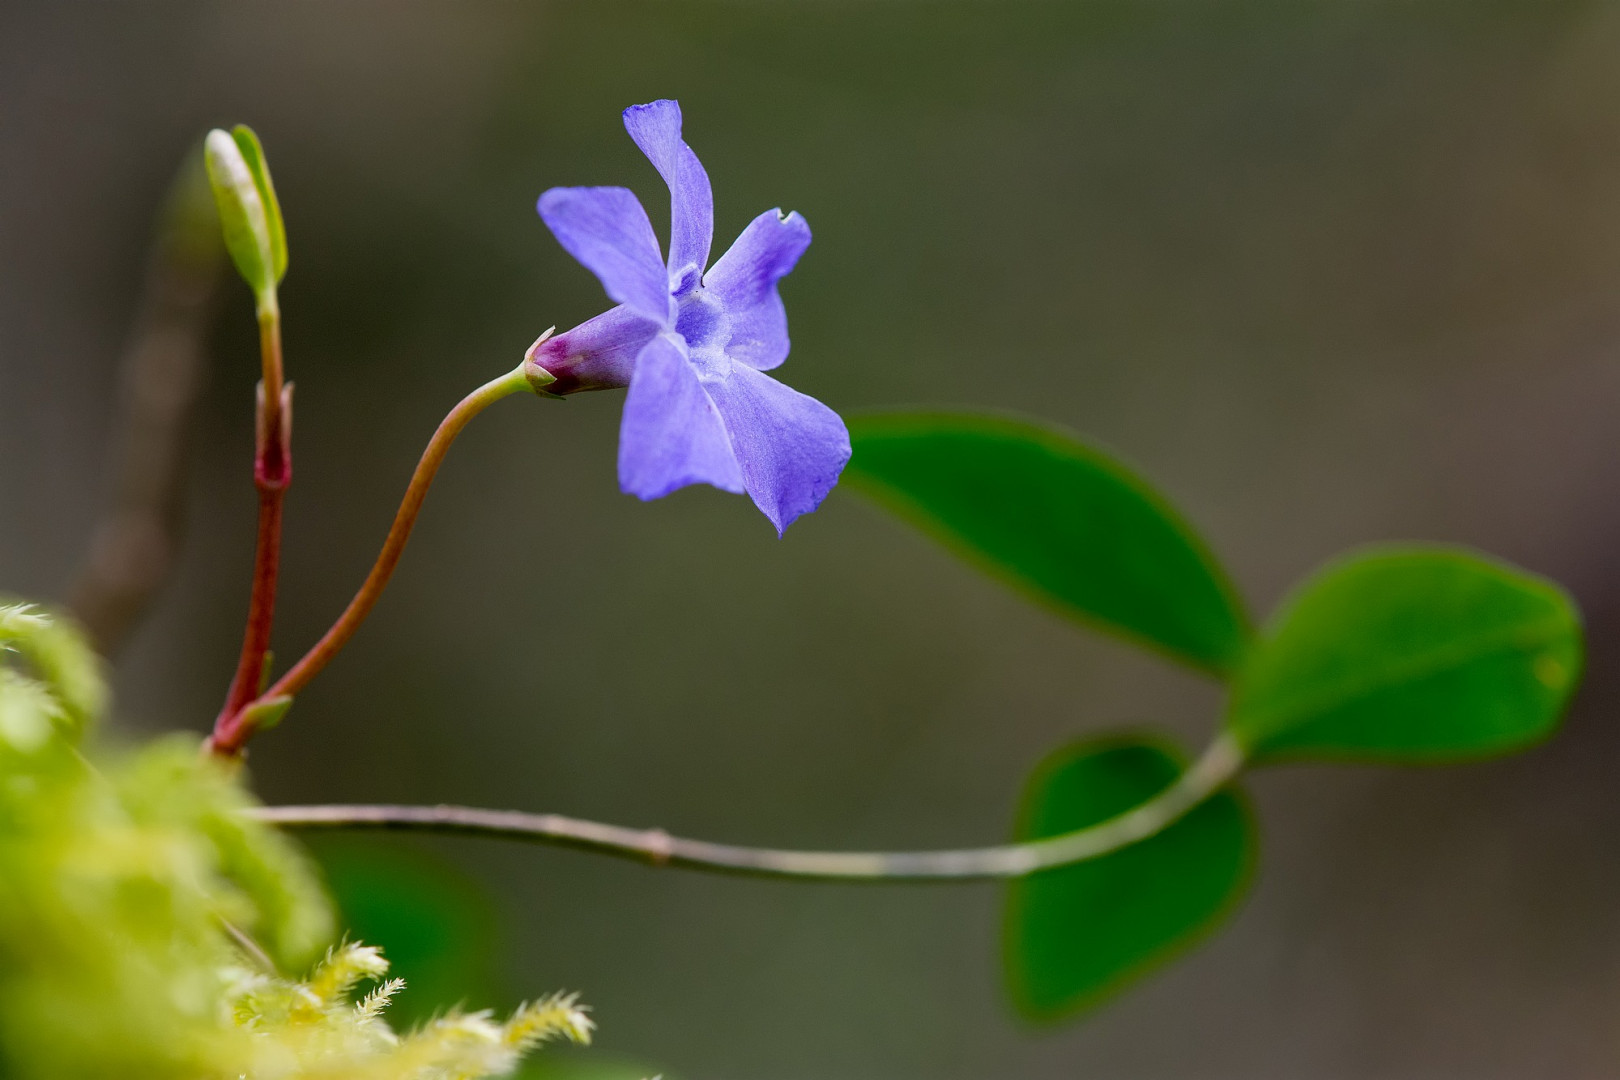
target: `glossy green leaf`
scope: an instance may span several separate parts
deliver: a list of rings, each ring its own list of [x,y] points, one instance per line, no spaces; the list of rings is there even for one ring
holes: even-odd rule
[[[1251,876],[1258,848],[1252,818],[1239,796],[1228,790],[1213,796],[1159,834],[1107,856],[1035,874],[1009,883],[1004,934],[1004,952],[1010,993],[1020,1012],[1034,1021],[1054,1021],[1094,1005],[1201,939],[1234,907]],[[1058,751],[1037,768],[1027,788],[1016,836],[1021,840],[1053,836],[1101,822],[1149,800],[1177,779],[1185,764],[1174,750],[1152,741],[1114,740],[1080,742]]]
[[[1553,583],[1461,550],[1433,547],[1384,548],[1352,555],[1319,571],[1286,603],[1234,682],[1227,726],[1256,758],[1307,757],[1421,762],[1466,759],[1511,751],[1545,738],[1553,731],[1581,672],[1582,638],[1577,612],[1569,598]]]
[[[1235,667],[1247,644],[1247,619],[1223,572],[1196,533],[1159,493],[1120,463],[1062,431],[1027,420],[983,414],[919,412],[860,417],[849,422],[854,452],[844,476],[853,486],[977,564],[1061,612],[1151,646],[1202,669],[1220,673]]]
[[[270,268],[276,284],[284,277],[287,265],[287,247],[284,223],[268,165],[260,142],[255,132],[245,125],[238,125],[230,131],[251,174],[266,217],[266,228],[270,254]]]

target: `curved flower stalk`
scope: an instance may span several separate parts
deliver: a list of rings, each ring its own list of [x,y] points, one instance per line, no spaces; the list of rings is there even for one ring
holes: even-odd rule
[[[810,244],[810,229],[800,214],[769,210],[755,218],[713,266],[708,265],[713,229],[713,199],[707,173],[682,136],[679,103],[663,99],[624,110],[625,129],[666,181],[671,193],[671,238],[666,262],[646,213],[634,194],[623,187],[552,188],[539,197],[539,214],[564,248],[597,276],[617,307],[562,334],[537,341],[530,360],[555,378],[548,394],[628,386],[617,465],[622,489],[643,499],[657,499],[689,484],[706,483],[730,492],[747,492],[780,533],[796,518],[815,509],[834,485],[851,452],[846,426],[832,409],[764,374],[782,364],[790,351],[786,314],[777,286]]]

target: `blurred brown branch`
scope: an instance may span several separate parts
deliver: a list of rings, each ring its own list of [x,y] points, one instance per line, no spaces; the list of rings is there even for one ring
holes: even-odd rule
[[[112,484],[107,506],[94,531],[87,556],[70,593],[70,605],[104,656],[117,652],[169,574],[179,548],[188,421],[206,374],[205,347],[223,262],[216,213],[199,152],[187,158],[174,179],[158,221],[140,303],[120,366],[120,394],[111,462]]]

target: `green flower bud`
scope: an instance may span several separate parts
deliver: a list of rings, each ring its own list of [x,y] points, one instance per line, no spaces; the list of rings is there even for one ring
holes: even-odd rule
[[[210,131],[205,141],[205,161],[219,211],[225,244],[241,276],[254,292],[261,310],[275,310],[275,290],[286,270],[287,248],[283,221],[261,145],[252,130],[240,124],[230,132],[219,129]]]

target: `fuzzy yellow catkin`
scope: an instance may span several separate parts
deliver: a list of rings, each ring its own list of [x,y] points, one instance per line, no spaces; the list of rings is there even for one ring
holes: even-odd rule
[[[386,1005],[403,988],[379,950],[353,941],[326,948],[335,935],[334,912],[307,857],[292,841],[242,814],[252,800],[229,770],[198,754],[194,738],[168,738],[122,754],[96,754],[84,742],[104,696],[96,661],[70,625],[32,607],[0,603],[0,1074],[14,1080],[226,1080],[464,1080],[508,1074],[527,1050],[552,1037],[588,1042],[591,1022],[572,997],[555,996],[520,1008],[504,1022],[485,1012],[450,1011],[408,1033],[396,1033],[385,1020]]]

